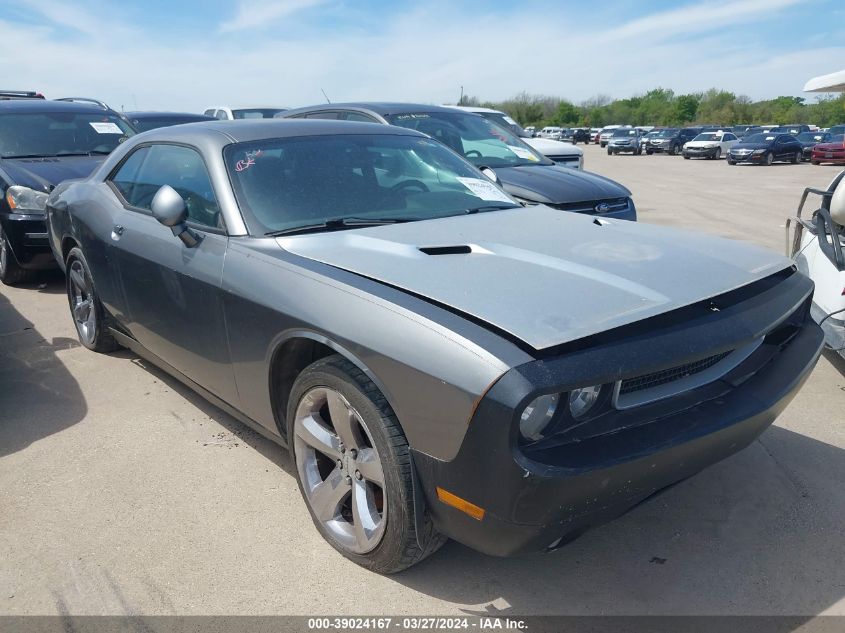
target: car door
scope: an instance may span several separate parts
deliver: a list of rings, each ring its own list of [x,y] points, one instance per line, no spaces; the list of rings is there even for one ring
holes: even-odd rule
[[[208,171],[198,150],[184,145],[153,143],[136,150],[144,153],[142,161],[133,174],[124,175],[117,169],[112,184],[123,205],[114,218],[115,224],[112,234],[112,248],[126,304],[126,328],[145,348],[194,381],[229,402],[235,401],[235,392],[224,322],[221,282],[228,238]],[[165,184],[174,188],[185,200],[188,213],[188,225],[200,242],[194,247],[188,247],[152,216],[151,202],[158,189]]]

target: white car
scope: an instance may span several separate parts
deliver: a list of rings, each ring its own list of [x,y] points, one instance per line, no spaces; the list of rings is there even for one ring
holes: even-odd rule
[[[799,271],[807,275],[815,284],[811,307],[811,317],[822,326],[826,346],[845,358],[845,170],[834,178],[826,191],[809,188],[805,189],[796,216],[789,218],[786,223],[787,241],[787,254],[793,258]],[[802,218],[801,214],[809,194],[822,195],[821,206],[808,218]],[[791,234],[791,227],[794,223],[795,231]],[[817,206],[811,202],[810,208]]]
[[[715,131],[717,132],[704,132],[699,134],[690,141],[684,144],[682,151],[684,159],[697,158],[720,159],[728,155],[729,150],[740,141],[732,132]]]
[[[583,151],[572,144],[543,137],[543,131],[553,129],[561,130],[561,128],[545,127],[538,137],[533,137],[527,130],[522,128],[517,122],[505,113],[494,109],[469,106],[446,106],[474,113],[484,117],[500,126],[508,128],[515,133],[526,143],[545,156],[559,165],[579,169],[583,169],[584,160]]]
[[[547,126],[542,129],[538,135],[542,138],[546,138],[556,140],[560,140],[563,132],[563,130],[561,127],[553,126]]]
[[[227,106],[215,106],[205,109],[203,114],[221,120],[251,119],[264,118],[273,118],[275,114],[287,110],[288,108],[279,107],[257,106],[247,106],[234,108]]]

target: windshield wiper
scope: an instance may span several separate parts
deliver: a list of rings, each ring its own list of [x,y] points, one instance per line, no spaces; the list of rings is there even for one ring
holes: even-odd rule
[[[274,237],[321,231],[384,225],[408,222],[417,220],[419,218],[367,218],[346,217],[329,219],[323,222],[293,227],[265,233],[266,237]]]
[[[519,208],[519,205],[510,205],[506,206],[494,205],[489,205],[485,206],[481,206],[472,208],[465,209],[464,212],[466,214],[473,214],[485,212],[510,209]]]
[[[48,158],[53,156],[48,155],[38,154],[31,154],[27,155],[5,155],[0,157],[4,159],[20,159],[41,158]]]
[[[107,155],[111,153],[111,150],[92,150],[85,152],[63,152],[55,155],[56,157],[77,156],[86,156],[103,155]]]

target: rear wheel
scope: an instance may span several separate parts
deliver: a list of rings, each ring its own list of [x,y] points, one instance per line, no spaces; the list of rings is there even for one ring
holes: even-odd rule
[[[420,561],[437,550],[447,540],[435,531],[428,513],[416,520],[411,462],[408,443],[396,417],[383,395],[362,371],[341,356],[335,355],[316,361],[302,372],[293,385],[287,412],[289,444],[296,464],[299,487],[317,530],[339,552],[354,562],[373,571],[386,574],[398,572]],[[423,528],[419,535],[415,529],[418,524]]]
[[[66,260],[66,289],[70,309],[80,342],[87,348],[93,351],[104,353],[117,350],[120,346],[112,336],[109,329],[112,323],[111,318],[104,309],[95,290],[90,270],[80,248],[72,248]]]
[[[6,236],[0,224],[0,281],[6,285],[12,285],[30,280],[34,278],[35,272],[21,268],[16,259]]]

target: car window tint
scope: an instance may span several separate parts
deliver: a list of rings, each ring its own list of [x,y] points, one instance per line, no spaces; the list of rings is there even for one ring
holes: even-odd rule
[[[364,114],[356,112],[347,112],[343,114],[343,119],[348,121],[367,122],[377,122],[374,118]]]
[[[149,147],[142,147],[131,153],[111,179],[112,183],[126,201],[133,206],[137,206],[134,191],[135,185],[138,181],[138,173],[145,157],[149,150]]]
[[[205,109],[204,115],[209,116],[214,116],[214,109],[207,109],[206,111]]]
[[[215,119],[216,118],[220,120],[228,120],[228,116],[225,110],[218,110],[215,115]]]
[[[328,111],[324,112],[318,112],[306,114],[304,118],[311,119],[315,119],[334,120],[338,119],[338,112],[334,111]]]
[[[185,200],[189,221],[211,227],[222,228],[222,220],[209,176],[204,163],[198,152],[190,148],[171,145],[154,145],[149,147],[140,166],[134,174],[127,172],[126,177],[131,178],[132,183],[129,187],[130,196],[123,195],[131,206],[151,210],[151,201],[161,186],[168,185],[174,188]],[[115,175],[115,180],[122,177],[123,168]]]

